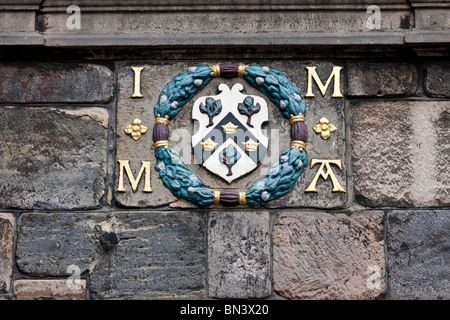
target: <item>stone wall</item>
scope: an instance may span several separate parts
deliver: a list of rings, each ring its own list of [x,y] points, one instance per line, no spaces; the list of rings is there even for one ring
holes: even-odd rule
[[[5,4],[2,13],[7,19],[17,18],[27,22],[20,31],[10,25],[2,29],[0,79],[0,299],[352,299],[450,299],[450,73],[448,39],[449,20],[439,14],[436,29],[430,15],[437,7],[425,1],[380,1],[388,16],[381,34],[364,35],[366,1],[344,2],[339,12],[324,10],[324,1],[285,1],[277,5],[228,1],[233,10],[242,5],[259,17],[248,20],[243,30],[233,28],[239,16],[228,16],[225,24],[215,31],[212,18],[202,25],[177,1],[165,1],[125,10],[119,5],[108,11],[87,0],[80,3],[87,8],[85,23],[93,26],[70,34],[66,29],[66,1],[29,1]],[[305,122],[308,130],[307,165],[291,192],[262,208],[210,206],[199,207],[173,195],[164,185],[157,171],[152,135],[155,119],[153,114],[162,88],[177,74],[197,64],[217,64],[226,62],[264,65],[281,71],[298,87],[306,105]],[[246,189],[267,172],[268,168],[290,144],[289,123],[269,101],[269,122],[264,128],[272,142],[265,164],[236,182],[229,185],[196,163],[189,144],[196,127],[190,116],[194,98],[170,124],[170,142],[190,169],[212,189]],[[151,192],[143,192],[145,179],[141,179],[135,193],[125,177],[126,192],[118,192],[119,160],[128,160],[135,178],[143,161],[150,161]],[[331,166],[344,192],[332,192],[332,181],[319,176],[316,192],[304,192],[318,173],[319,165],[312,165],[312,159],[341,160],[341,167]],[[323,95],[315,81],[308,81],[308,67],[314,67],[324,84],[335,65],[342,68],[337,80],[342,97],[332,97],[333,82]],[[216,78],[197,95],[215,94],[219,83],[241,83],[249,95],[258,93],[242,79]],[[138,117],[149,130],[135,141],[123,129]],[[313,129],[324,116],[337,128],[326,141]],[[221,8],[205,1],[190,9],[196,14],[206,11],[222,15]],[[134,66],[144,68],[140,77],[142,98],[132,98],[135,80]],[[338,26],[319,24],[325,29],[303,21],[318,19],[327,20],[327,13],[340,22]],[[169,17],[172,23],[167,30],[158,30],[159,20]],[[241,48],[254,35],[255,48]],[[310,84],[315,97],[304,97]],[[224,36],[208,43],[213,32]],[[438,6],[448,11],[447,1]],[[276,19],[284,9],[288,14]],[[144,29],[135,29],[130,21]]]

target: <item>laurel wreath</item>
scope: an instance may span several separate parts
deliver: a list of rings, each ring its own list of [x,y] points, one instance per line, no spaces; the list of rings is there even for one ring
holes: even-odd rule
[[[243,201],[241,201],[241,191],[238,204],[246,204],[252,207],[262,207],[268,202],[287,193],[296,182],[306,164],[306,153],[304,149],[304,141],[300,143],[291,143],[291,147],[282,152],[277,162],[271,165],[266,176],[252,184],[245,194]],[[217,195],[221,193],[204,186],[200,179],[182,162],[180,156],[166,143],[161,144],[160,141],[155,141],[155,153],[157,160],[156,169],[166,187],[170,189],[173,194],[201,206],[206,206],[218,203]],[[299,114],[302,118],[305,111],[305,102],[301,97],[298,88],[280,71],[256,64],[244,67],[242,76],[249,84],[258,89],[278,107],[285,118],[291,119]],[[156,118],[172,120],[181,110],[186,103],[200,90],[206,86],[214,77],[215,66],[211,67],[206,65],[197,65],[178,74],[163,89],[159,96],[159,100],[154,110]]]

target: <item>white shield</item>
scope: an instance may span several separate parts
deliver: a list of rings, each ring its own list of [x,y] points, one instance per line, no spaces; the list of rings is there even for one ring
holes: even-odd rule
[[[238,83],[233,86],[231,90],[227,85],[222,83],[218,88],[221,94],[213,96],[204,96],[197,99],[194,103],[192,114],[192,118],[199,122],[199,129],[192,137],[192,146],[196,155],[204,167],[223,178],[229,183],[253,170],[258,166],[265,154],[268,147],[268,139],[262,132],[261,128],[263,123],[268,121],[268,111],[266,101],[260,96],[242,94],[243,86]]]

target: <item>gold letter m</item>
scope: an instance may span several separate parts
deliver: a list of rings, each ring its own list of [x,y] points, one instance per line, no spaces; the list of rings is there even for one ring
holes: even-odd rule
[[[140,170],[136,179],[134,177],[130,167],[129,160],[118,160],[120,166],[119,173],[119,181],[118,185],[117,192],[126,192],[124,185],[124,168],[127,175],[132,188],[133,192],[136,192],[139,182],[140,181],[144,171],[145,171],[144,182],[144,187],[143,192],[152,192],[150,181],[150,161],[141,161],[142,164]]]
[[[318,76],[316,71],[316,67],[305,67],[308,71],[308,88],[305,97],[314,97],[314,94],[312,92],[312,79],[314,79],[321,92],[324,97],[326,92],[326,91],[330,84],[332,79],[334,78],[334,89],[332,97],[343,97],[340,91],[340,71],[343,67],[334,66],[332,71],[324,86],[323,84]]]

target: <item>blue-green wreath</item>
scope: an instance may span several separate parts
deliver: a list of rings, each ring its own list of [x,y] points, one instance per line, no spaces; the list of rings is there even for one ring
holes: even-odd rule
[[[186,103],[200,90],[206,86],[213,78],[220,75],[220,66],[196,65],[178,74],[163,89],[159,96],[158,104],[154,107],[156,122],[154,130],[155,152],[157,160],[156,169],[166,187],[170,189],[173,194],[201,206],[207,206],[213,204],[246,204],[252,207],[260,207],[272,200],[286,194],[296,182],[306,164],[306,155],[304,143],[306,139],[306,129],[303,118],[305,111],[305,101],[301,97],[298,88],[280,71],[256,64],[248,66],[239,65],[239,73],[249,84],[258,89],[278,107],[285,118],[290,119],[291,125],[297,124],[302,125],[296,129],[293,135],[293,125],[291,128],[291,136],[297,137],[292,139],[291,146],[281,154],[278,161],[271,165],[266,177],[258,180],[245,192],[245,198],[234,201],[222,201],[220,192],[203,186],[201,180],[182,162],[178,153],[168,146],[168,132],[167,125],[181,110]],[[305,133],[301,134],[303,142],[298,140],[298,129],[299,130]],[[161,134],[161,126],[166,126],[164,134]],[[239,196],[244,194],[235,192]]]

